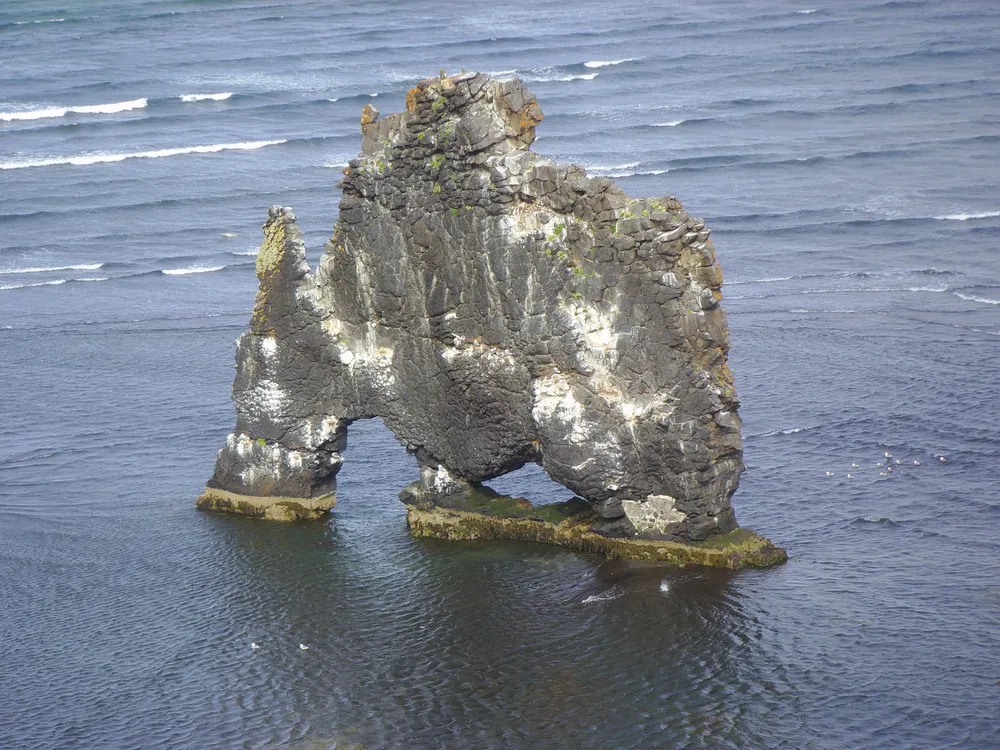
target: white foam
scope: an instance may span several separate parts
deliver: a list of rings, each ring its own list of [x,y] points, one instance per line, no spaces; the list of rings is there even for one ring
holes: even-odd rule
[[[68,280],[66,279],[54,280],[41,282],[14,284],[10,284],[0,285],[0,290],[8,290],[44,286],[65,284]]]
[[[256,150],[267,146],[283,144],[288,141],[278,140],[256,141],[163,149],[148,151],[111,154],[106,153],[86,154],[68,157],[61,157],[46,159],[34,159],[5,162],[0,162],[0,168],[4,170],[63,165],[85,166],[101,163],[113,163],[135,158],[160,158],[178,155],[212,153],[228,150]]]
[[[0,274],[20,274],[67,271],[74,270],[96,270],[103,267],[105,263],[97,263],[95,264],[83,264],[52,267],[34,267],[6,269],[0,269]]]
[[[56,23],[63,22],[67,19],[63,18],[56,18],[52,19],[28,20],[14,21],[14,25],[39,24],[48,23]]]
[[[771,437],[791,435],[814,428],[811,426],[805,426],[803,427],[799,427],[773,431],[761,434],[759,437]]]
[[[988,212],[985,212],[969,214],[960,214],[939,216],[933,217],[937,220],[964,221],[987,218],[991,218],[1000,216],[1000,211],[992,211]]]
[[[589,171],[598,174],[607,174],[607,173],[633,169],[636,167],[640,166],[641,162],[631,162],[614,165],[596,165],[585,167]]]
[[[797,14],[811,14],[817,12],[817,9],[804,9],[806,10],[800,10],[794,12]]]
[[[686,122],[686,120],[682,119],[681,120],[671,121],[659,123],[655,123],[653,127],[676,127]]]
[[[531,75],[528,80],[536,82],[567,82],[577,80],[592,80],[599,76],[597,72],[588,74],[573,74],[560,76],[538,75]]]
[[[989,298],[963,294],[958,292],[953,292],[956,296],[964,300],[985,304],[996,305],[1000,305],[1000,300],[993,299]]]
[[[923,287],[911,287],[906,290],[912,292],[927,292],[940,293],[948,291],[948,288],[944,286],[927,286]]]
[[[602,594],[594,595],[589,596],[582,600],[581,604],[586,604],[603,601],[608,601],[620,598],[623,594],[623,592],[618,592],[612,589]]]
[[[795,277],[768,277],[760,279],[736,280],[727,280],[725,285],[730,286],[743,284],[762,283],[771,283],[791,280]]]
[[[225,267],[223,266],[217,266],[213,267],[189,267],[177,269],[161,269],[161,273],[168,275],[182,275],[213,272],[221,270]]]
[[[588,68],[599,68],[618,65],[627,62],[634,61],[636,58],[627,58],[611,61],[602,61],[600,60],[584,62],[584,66]]]
[[[636,176],[659,175],[669,172],[668,168],[658,170],[634,171],[612,172],[604,173],[604,176],[616,178],[620,178]]]
[[[186,94],[179,97],[183,102],[216,101],[222,101],[228,99],[233,96],[233,92],[223,92],[219,93],[199,94]]]
[[[257,256],[259,251],[259,247],[255,247],[242,251],[231,251],[231,255],[242,256]]]
[[[0,112],[0,120],[9,121],[30,120],[61,117],[71,113],[86,114],[110,114],[137,109],[146,108],[149,99],[141,98],[133,100],[105,104],[62,107],[49,107],[17,112]]]

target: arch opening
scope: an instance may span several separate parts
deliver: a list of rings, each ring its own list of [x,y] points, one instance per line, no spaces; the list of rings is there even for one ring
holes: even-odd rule
[[[550,477],[540,464],[530,462],[517,469],[485,482],[481,484],[502,495],[529,500],[533,505],[538,506],[567,501],[576,496],[573,491]]]

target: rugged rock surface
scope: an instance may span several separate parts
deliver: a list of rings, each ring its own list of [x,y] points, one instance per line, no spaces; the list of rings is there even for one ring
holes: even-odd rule
[[[675,198],[631,199],[610,180],[538,155],[528,149],[543,115],[534,97],[518,80],[498,82],[478,73],[425,80],[407,94],[407,111],[383,118],[369,105],[362,114],[363,152],[345,169],[339,219],[316,273],[311,273],[291,209],[271,207],[257,264],[260,285],[250,329],[239,338],[234,393],[238,418],[199,506],[288,519],[322,514],[331,507],[349,424],[378,415],[418,459],[422,478],[401,495],[412,510],[464,510],[482,503],[480,484],[533,461],[590,505],[592,531],[605,537],[696,542],[737,528],[730,500],[743,469],[737,397],[726,361],[729,339],[720,293],[722,277],[704,221],[689,216]]]

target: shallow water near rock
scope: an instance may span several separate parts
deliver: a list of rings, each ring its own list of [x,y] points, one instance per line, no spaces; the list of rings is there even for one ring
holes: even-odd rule
[[[997,13],[989,4],[849,3],[826,7],[784,4],[578,5],[573,9],[470,3],[447,14],[425,3],[343,7],[305,0],[273,4],[109,3],[20,3],[0,13],[0,405],[5,439],[0,444],[0,748],[315,747],[854,747],[989,748],[996,744],[1000,625],[996,390],[1000,357]],[[618,563],[537,545],[432,542],[411,537],[396,493],[417,476],[416,464],[378,421],[353,424],[330,522],[281,525],[200,513],[192,506],[232,425],[233,340],[247,324],[256,286],[252,259],[268,204],[293,205],[315,262],[334,221],[338,169],[361,148],[357,121],[364,103],[399,112],[408,88],[443,67],[520,75],[546,113],[534,150],[615,178],[630,195],[674,194],[711,226],[722,271],[748,468],[733,501],[739,521],[788,548],[790,562],[776,569],[735,573]],[[532,467],[491,483],[498,490],[549,503],[567,494]]]

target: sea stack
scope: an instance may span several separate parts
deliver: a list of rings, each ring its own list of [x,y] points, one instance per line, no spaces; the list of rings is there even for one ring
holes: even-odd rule
[[[631,199],[609,179],[542,157],[529,149],[543,112],[523,82],[467,73],[424,80],[407,93],[406,112],[383,117],[370,105],[361,113],[362,152],[344,171],[339,217],[316,272],[310,271],[295,216],[288,207],[270,208],[256,265],[260,285],[250,325],[237,343],[236,426],[223,448],[198,507],[277,519],[319,518],[331,509],[349,427],[353,421],[380,416],[420,465],[420,479],[401,491],[413,533],[457,539],[512,538],[554,543],[610,556],[735,567],[780,563],[785,552],[737,524],[730,501],[743,469],[738,403],[726,357],[730,340],[721,300],[722,276],[705,223],[687,214],[676,197]],[[548,507],[498,495],[481,484],[529,463],[536,462],[574,498]]]

